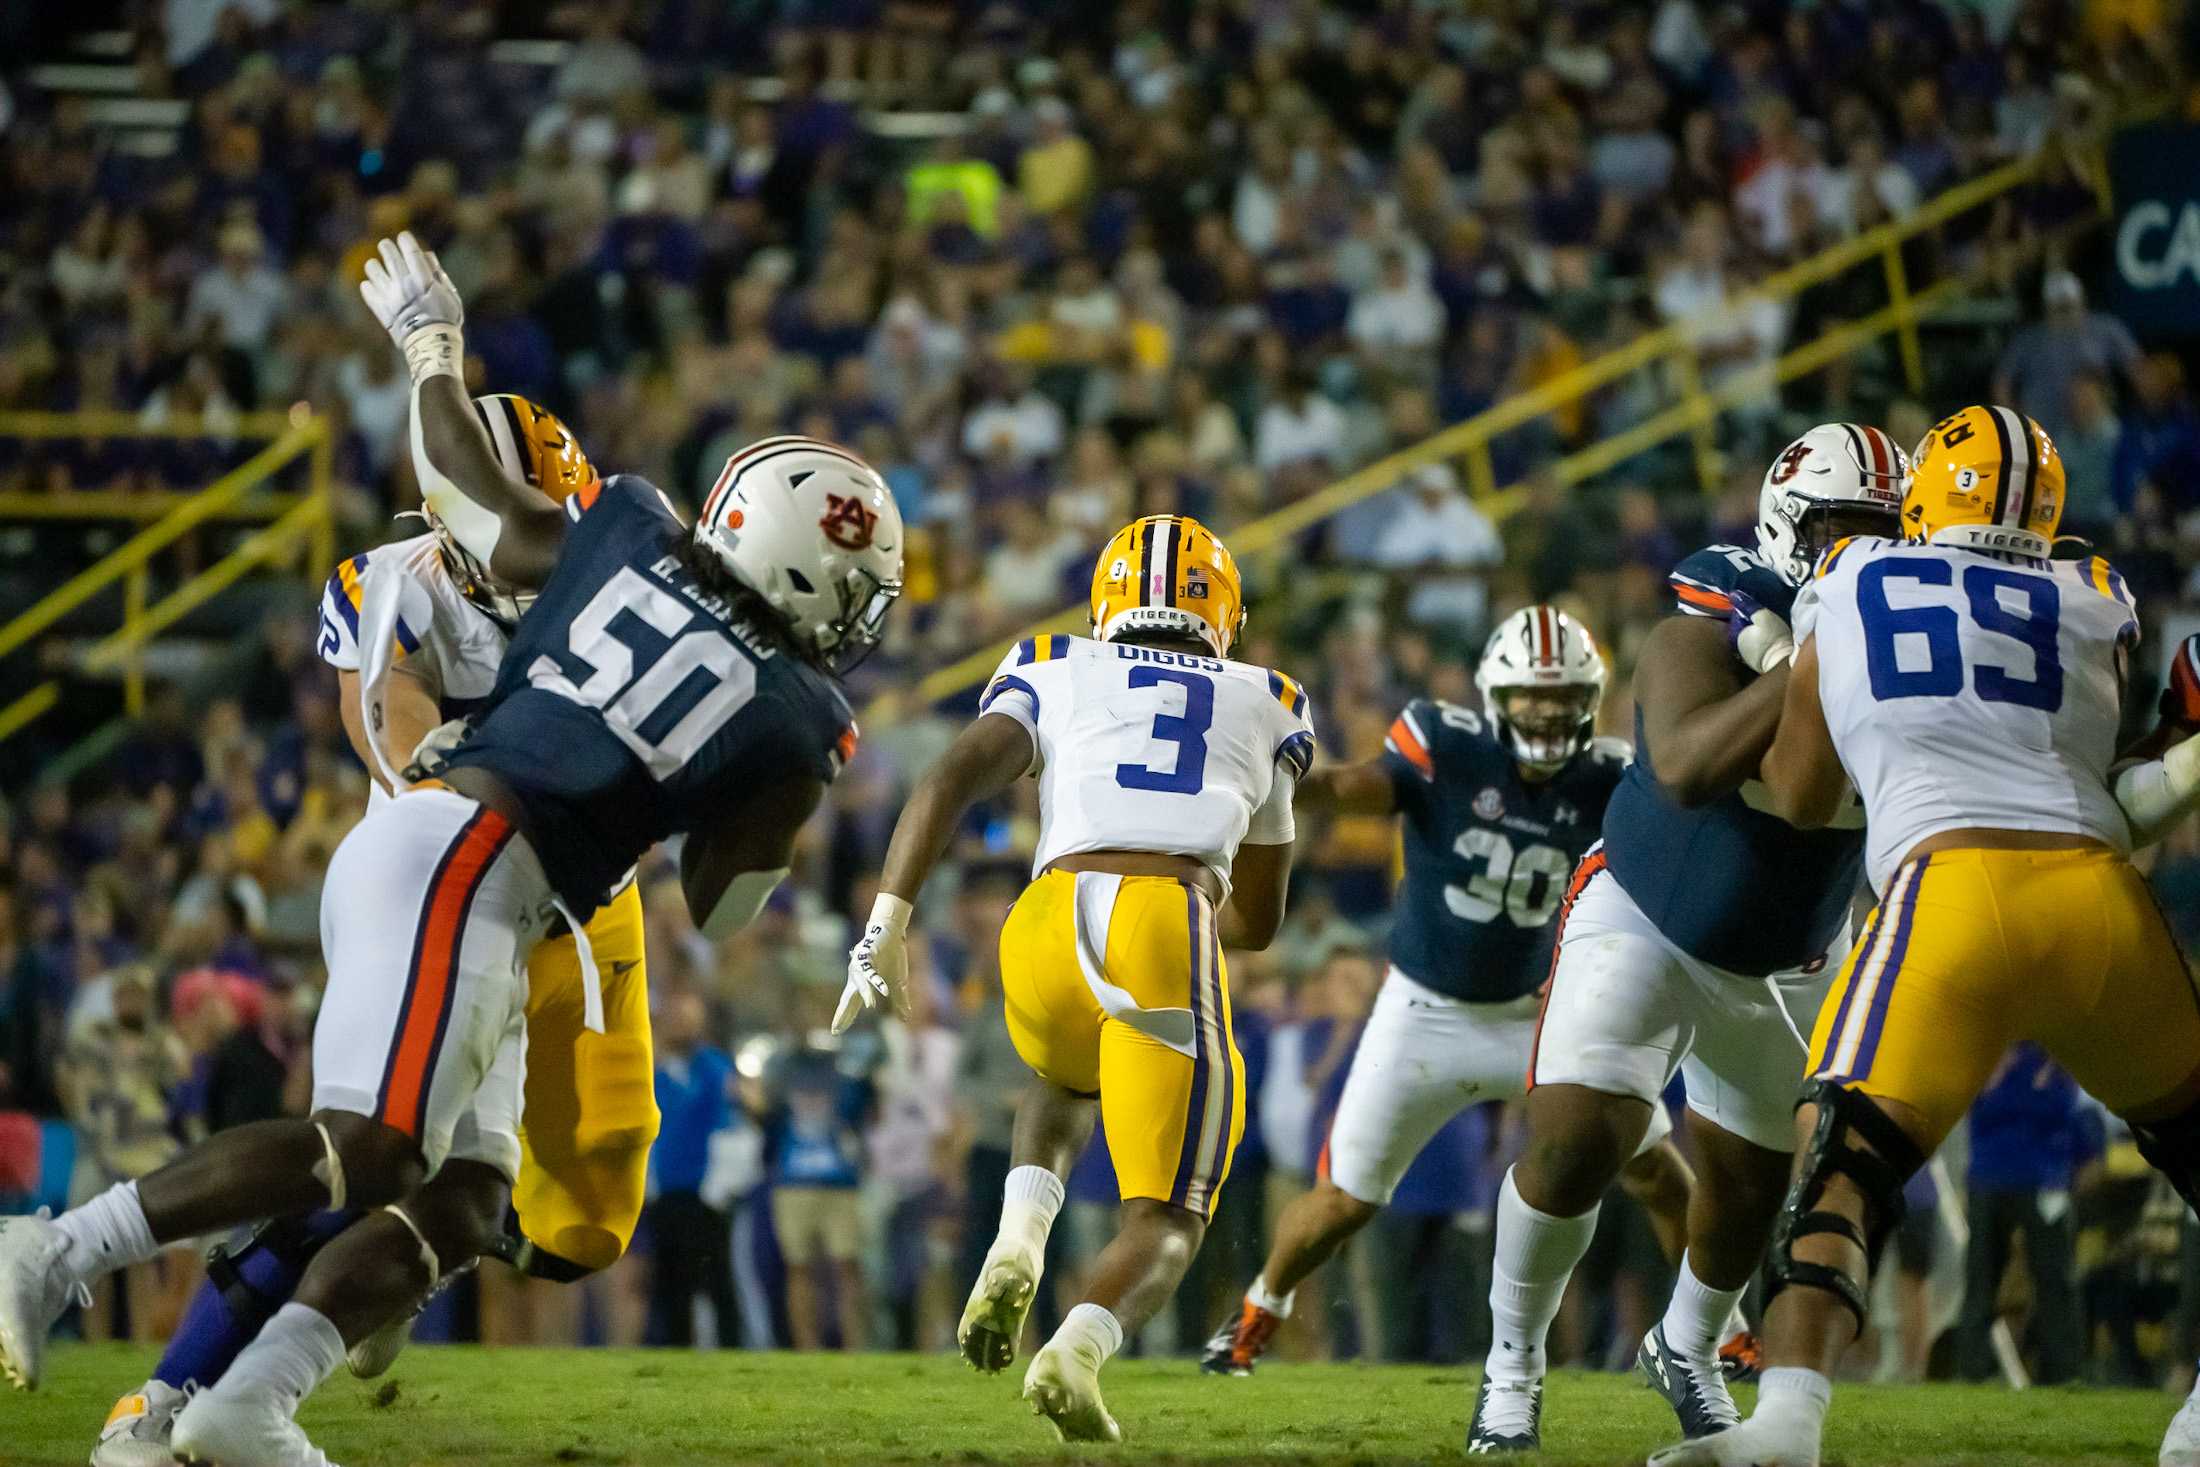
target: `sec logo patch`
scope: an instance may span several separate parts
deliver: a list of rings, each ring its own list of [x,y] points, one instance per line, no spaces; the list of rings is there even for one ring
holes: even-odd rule
[[[1495,787],[1485,787],[1475,797],[1472,808],[1477,816],[1486,821],[1495,821],[1501,818],[1504,812],[1504,804],[1502,796]]]

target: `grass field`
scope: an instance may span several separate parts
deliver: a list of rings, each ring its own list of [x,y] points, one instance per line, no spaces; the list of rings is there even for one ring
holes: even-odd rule
[[[1007,1463],[1070,1457],[1142,1462],[1411,1463],[1458,1458],[1469,1395],[1465,1373],[1427,1367],[1273,1366],[1250,1380],[1204,1379],[1189,1362],[1119,1362],[1108,1369],[1109,1397],[1128,1438],[1122,1448],[1064,1448],[1015,1396],[1022,1370],[982,1380],[948,1357],[608,1351],[510,1351],[417,1347],[374,1386],[341,1375],[304,1409],[303,1420],[321,1446],[346,1467],[410,1464],[633,1463],[656,1467],[727,1464]],[[2150,1464],[2175,1401],[2157,1393],[1940,1387],[1841,1389],[1827,1459],[1851,1467],[2029,1467],[2039,1464]],[[141,1379],[153,1357],[128,1347],[59,1347],[40,1394],[0,1393],[0,1465],[24,1467],[82,1463],[112,1398]],[[1631,1377],[1566,1373],[1555,1378],[1547,1401],[1544,1467],[1635,1463],[1675,1436],[1667,1408]]]

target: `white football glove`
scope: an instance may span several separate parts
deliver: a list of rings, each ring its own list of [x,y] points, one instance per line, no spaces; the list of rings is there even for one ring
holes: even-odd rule
[[[1731,592],[1732,606],[1728,616],[1730,641],[1736,654],[1752,671],[1761,675],[1792,661],[1797,651],[1790,623],[1737,587]]]
[[[404,772],[405,780],[415,783],[439,775],[452,752],[464,741],[471,731],[471,719],[462,717],[449,720],[426,733],[413,750]]]
[[[438,372],[458,376],[464,311],[462,300],[432,251],[426,250],[408,230],[394,240],[385,238],[378,244],[378,256],[367,261],[359,293],[405,357],[416,382]]]
[[[864,932],[850,953],[845,987],[831,1025],[833,1034],[844,1033],[860,1014],[876,1008],[881,1001],[889,1002],[896,1013],[906,1016],[908,965],[906,931],[912,904],[884,892],[878,896]]]

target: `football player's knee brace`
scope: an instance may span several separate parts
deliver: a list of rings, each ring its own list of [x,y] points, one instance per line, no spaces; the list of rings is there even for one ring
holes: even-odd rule
[[[1771,1245],[1769,1298],[1791,1284],[1829,1292],[1855,1316],[1860,1335],[1868,1312],[1866,1287],[1889,1237],[1905,1214],[1904,1185],[1926,1160],[1913,1141],[1867,1096],[1821,1079],[1807,1085],[1801,1102],[1818,1106],[1817,1122],[1784,1205]],[[1795,1243],[1815,1235],[1834,1235],[1852,1244],[1866,1256],[1863,1279],[1842,1268],[1796,1258]],[[1865,1219],[1861,1228],[1845,1215],[1820,1208],[1829,1183],[1836,1176],[1845,1177],[1863,1196]],[[1860,1139],[1870,1150],[1854,1145]]]
[[[2200,1103],[2196,1103],[2180,1114],[2160,1121],[2131,1124],[2134,1140],[2143,1157],[2166,1176],[2189,1206],[2200,1211]]]

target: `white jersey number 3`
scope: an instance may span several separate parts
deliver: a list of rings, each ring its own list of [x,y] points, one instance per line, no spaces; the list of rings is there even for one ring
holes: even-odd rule
[[[1461,919],[1478,923],[1490,922],[1502,914],[1522,928],[1539,928],[1548,922],[1559,902],[1572,862],[1559,848],[1533,843],[1517,853],[1504,833],[1476,826],[1460,835],[1454,846],[1456,856],[1482,865],[1465,885],[1446,885],[1444,892],[1447,907]]]
[[[756,668],[727,638],[708,626],[678,635],[694,615],[692,607],[671,592],[627,566],[593,596],[568,629],[568,654],[593,670],[576,685],[554,657],[539,656],[527,671],[531,684],[600,712],[607,726],[661,781],[680,770],[755,692]],[[671,641],[637,670],[637,655],[644,650],[620,635],[614,624],[623,610]],[[667,729],[658,730],[664,710],[694,677],[707,679],[710,687]]]

